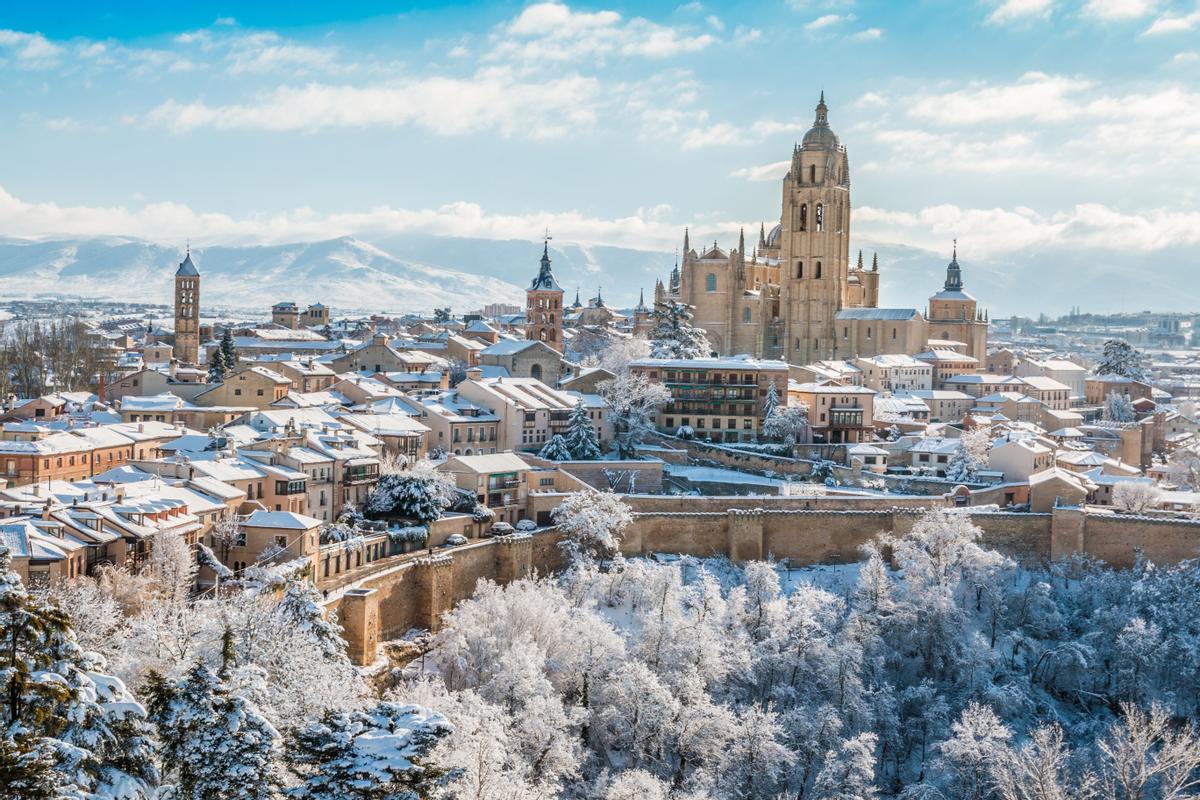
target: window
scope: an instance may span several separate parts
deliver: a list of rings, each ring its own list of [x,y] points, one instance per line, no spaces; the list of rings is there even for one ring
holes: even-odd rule
[[[540,380],[542,379],[542,368],[540,364],[535,363],[531,366],[530,370],[530,374],[533,379]]]
[[[843,340],[848,339],[848,327],[844,326],[843,331]]]
[[[713,273],[709,273],[706,277],[706,292],[717,292],[717,276]]]
[[[796,277],[802,279],[804,276],[804,265],[802,261],[798,261],[797,266]]]
[[[257,396],[263,396],[264,394],[264,390],[260,388],[261,389],[257,389]]]
[[[815,170],[815,165],[809,165],[809,183],[816,183]]]
[[[752,324],[752,312],[750,308],[747,307],[743,309],[743,324]]]
[[[822,276],[822,266],[821,262],[817,262],[815,269],[815,278],[819,280]]]
[[[824,208],[823,204],[819,203],[816,206],[815,215],[816,231],[819,232],[823,231],[824,217]]]
[[[800,231],[807,231],[807,204],[801,204],[799,211],[799,225],[797,226]]]
[[[234,391],[235,396],[240,396],[242,392],[240,388],[235,388]]]

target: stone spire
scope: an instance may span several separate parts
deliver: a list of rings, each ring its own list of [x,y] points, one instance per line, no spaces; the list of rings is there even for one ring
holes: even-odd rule
[[[873,252],[872,271],[874,272],[878,272],[878,256],[877,252]]]
[[[765,227],[765,223],[760,222],[760,235],[759,248],[765,248],[766,246]]]
[[[685,225],[685,234],[683,246],[683,249],[685,260],[690,250],[689,229]]]
[[[551,262],[548,252],[548,241],[544,243],[544,250],[540,262],[540,267],[538,275],[531,284],[530,289],[532,291],[546,290],[557,291],[562,291],[562,289],[553,275],[551,269]]]
[[[944,291],[962,291],[963,287],[961,269],[957,261],[957,242],[955,238],[952,260],[948,265],[947,270],[947,277],[944,286]]]
[[[861,271],[864,269],[863,252],[861,249],[859,250],[857,263],[856,270]]]

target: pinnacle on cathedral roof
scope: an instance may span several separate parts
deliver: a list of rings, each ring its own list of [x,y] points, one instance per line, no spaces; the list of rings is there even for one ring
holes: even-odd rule
[[[829,126],[828,117],[828,109],[825,103],[823,89],[816,110],[813,126],[805,135],[802,141],[802,149],[836,149],[839,145],[839,139]]]

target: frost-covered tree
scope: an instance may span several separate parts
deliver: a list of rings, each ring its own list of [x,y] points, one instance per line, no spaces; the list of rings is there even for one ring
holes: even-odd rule
[[[328,617],[321,606],[322,594],[309,582],[302,580],[289,580],[277,607],[277,611],[284,623],[291,626],[298,632],[310,636],[325,656],[336,660],[345,658],[346,644],[335,613],[331,611]]]
[[[652,382],[643,374],[626,374],[600,384],[599,390],[609,407],[609,415],[616,431],[616,443],[620,455],[625,458],[633,456],[636,448],[654,428],[653,421],[654,414],[671,400],[671,393],[664,384]]]
[[[175,781],[172,796],[184,800],[208,800],[219,797],[240,800],[273,800],[281,784],[277,763],[279,734],[252,702],[230,692],[223,679],[203,664],[197,664],[179,682],[171,682],[156,674],[151,676],[148,689],[150,715],[157,728],[167,778]]]
[[[1175,450],[1168,459],[1168,464],[1173,468],[1175,476],[1183,489],[1193,491],[1200,491],[1200,443],[1193,442]]]
[[[987,455],[991,445],[991,435],[988,428],[981,426],[964,432],[959,441],[959,447],[952,454],[947,464],[946,479],[959,482],[971,482],[978,479],[978,473],[988,465]]]
[[[603,562],[616,555],[625,529],[632,523],[632,512],[619,496],[611,492],[581,491],[569,495],[552,512],[552,520],[566,537],[560,545],[572,561],[598,559]]]
[[[599,438],[594,425],[589,416],[589,412],[581,398],[572,410],[569,418],[565,443],[573,458],[577,460],[596,460],[601,458],[602,454]]]
[[[609,339],[602,350],[597,353],[586,356],[580,362],[583,367],[599,367],[617,376],[629,373],[630,362],[650,355],[651,349],[649,341],[641,336],[618,336]]]
[[[390,800],[394,798],[426,798],[442,782],[447,772],[425,762],[432,748],[453,730],[442,715],[419,706],[380,702],[368,710],[344,712],[329,711],[318,721],[312,721],[291,735],[286,753],[288,764],[301,779],[301,783],[287,792],[287,796],[301,800]]]
[[[1143,354],[1134,348],[1126,341],[1119,339],[1109,339],[1104,343],[1102,355],[1097,361],[1094,367],[1095,375],[1114,375],[1140,381],[1146,380],[1146,372]]]
[[[776,380],[772,379],[768,385],[763,403],[763,414],[764,418],[769,419],[773,413],[780,404],[780,400]]]
[[[1136,413],[1130,395],[1113,390],[1109,393],[1105,400],[1102,411],[1104,421],[1118,423],[1127,423],[1135,421]]]
[[[0,545],[0,698],[0,785],[15,798],[70,797],[119,797],[137,800],[153,797],[158,780],[145,712],[118,678],[100,672],[105,665],[98,655],[85,653],[78,645],[67,614],[28,594],[18,575],[12,571],[9,548]]]
[[[198,565],[192,548],[178,532],[168,530],[157,533],[151,543],[152,548],[146,563],[146,571],[153,584],[154,591],[172,603],[185,603],[195,587]]]
[[[959,719],[951,727],[952,736],[940,745],[940,759],[947,775],[952,792],[950,796],[964,800],[981,800],[990,796],[993,766],[1003,762],[1007,755],[1007,749],[1012,733],[989,707],[972,702],[964,709]]]
[[[807,443],[810,439],[809,416],[809,410],[806,404],[800,403],[793,405],[777,406],[768,414],[763,426],[763,433],[768,437],[779,441],[789,446],[799,443]]]
[[[383,476],[376,487],[368,497],[364,507],[365,512],[372,517],[397,517],[416,520],[424,525],[440,518],[443,511],[451,505],[455,497],[455,484],[452,476],[437,469],[436,465],[428,459],[422,459],[406,471]]]
[[[668,301],[657,304],[651,314],[652,326],[647,336],[650,344],[651,356],[657,358],[682,359],[691,359],[707,357],[711,353],[712,348],[703,330],[693,325],[691,309],[687,305],[673,301]]]
[[[1161,494],[1156,486],[1152,483],[1136,480],[1117,482],[1112,489],[1112,503],[1115,508],[1126,513],[1141,514],[1155,508],[1160,500]]]
[[[554,434],[546,443],[538,453],[538,457],[554,461],[570,461],[573,457],[572,453],[564,438],[558,434]]]
[[[814,800],[873,800],[879,795],[875,782],[875,773],[877,737],[874,733],[863,733],[841,743],[837,751],[829,751],[814,784]]]

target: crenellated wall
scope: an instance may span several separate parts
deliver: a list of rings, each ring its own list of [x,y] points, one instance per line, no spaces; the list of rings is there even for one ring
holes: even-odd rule
[[[704,510],[710,500],[726,506],[747,498],[673,498],[673,507],[689,511],[638,510],[621,544],[627,557],[662,552],[703,557],[725,555],[736,561],[784,558],[796,565],[858,561],[861,546],[885,531],[903,537],[920,517],[921,509],[906,507],[857,511],[760,507],[770,498],[755,498],[760,506]],[[376,659],[379,641],[395,638],[414,627],[437,631],[444,613],[473,594],[480,579],[505,583],[535,574],[549,574],[561,568],[560,533],[550,527],[535,533],[495,537],[399,563],[362,579],[326,605],[338,612],[354,663],[369,664]],[[982,543],[1030,566],[1080,552],[1118,567],[1129,567],[1140,552],[1158,564],[1173,563],[1200,555],[1200,521],[1168,520],[1108,514],[1089,514],[1078,508],[1057,508],[1051,514],[970,511],[970,520],[983,530]],[[636,509],[641,498],[627,498]]]

